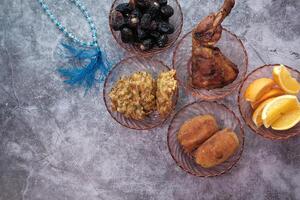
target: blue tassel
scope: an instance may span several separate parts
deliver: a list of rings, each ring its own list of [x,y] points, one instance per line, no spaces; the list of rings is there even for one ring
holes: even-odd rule
[[[99,47],[85,49],[72,46],[62,42],[62,46],[67,50],[65,57],[70,59],[74,59],[82,62],[83,61],[88,64],[79,67],[75,66],[71,67],[62,67],[58,68],[58,72],[64,77],[66,78],[65,83],[73,87],[76,86],[83,86],[86,90],[86,91],[90,89],[94,85],[96,81],[102,82],[108,74],[109,70],[109,64]],[[98,80],[95,78],[98,70],[100,72]]]

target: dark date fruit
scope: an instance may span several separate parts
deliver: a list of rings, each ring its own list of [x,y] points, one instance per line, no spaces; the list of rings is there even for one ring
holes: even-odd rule
[[[134,17],[136,17],[141,18],[142,16],[142,11],[141,13],[140,9],[136,8],[131,12],[131,16]]]
[[[141,19],[141,27],[144,29],[148,29],[150,27],[151,23],[151,21],[152,19],[150,14],[147,13],[143,15]]]
[[[148,37],[148,35],[147,31],[144,30],[140,27],[138,27],[137,30],[137,38],[140,42],[141,41],[147,37]]]
[[[158,1],[161,6],[167,5],[168,1],[166,0],[160,0]]]
[[[152,3],[150,5],[157,8],[160,8],[160,5],[158,1],[156,0],[152,1]]]
[[[134,40],[134,35],[132,30],[126,27],[124,27],[121,31],[121,38],[124,43],[132,43]]]
[[[124,21],[124,25],[120,28],[120,32],[122,28],[126,27],[130,27],[129,24],[130,18],[128,17],[124,17],[123,15]]]
[[[160,22],[158,25],[158,31],[165,34],[172,34],[174,31],[174,26],[171,24],[164,22]]]
[[[158,47],[163,48],[161,47],[165,47],[168,41],[168,36],[166,35],[162,35],[158,38],[157,43]]]
[[[155,20],[157,23],[161,22],[165,22],[169,23],[169,18],[167,18],[163,17],[161,14],[157,16]]]
[[[151,49],[153,46],[153,41],[151,39],[147,39],[145,40],[140,44],[140,48],[142,51],[146,51]]]
[[[113,30],[117,31],[124,27],[125,23],[124,17],[123,17],[122,13],[118,12],[119,11],[114,11],[112,15],[112,26]]]
[[[152,31],[150,34],[151,37],[153,37],[153,39],[158,40],[159,37],[160,39],[161,34],[157,31]]]
[[[148,13],[151,15],[152,19],[156,19],[154,18],[159,14],[160,10],[160,4],[158,2],[154,1],[152,2],[151,3],[150,7],[147,12]]]
[[[157,22],[153,20],[150,25],[148,29],[152,31],[155,31],[156,30],[158,26]]]
[[[138,19],[140,18],[133,16],[135,17],[130,17],[129,22],[128,22],[130,27],[133,28],[137,27],[137,25],[138,25],[140,20]]]
[[[168,5],[161,7],[160,11],[162,16],[162,17],[167,18],[171,17],[174,13],[174,11],[172,7]]]
[[[121,3],[123,4],[118,4],[120,5],[116,6],[115,10],[122,13],[123,15],[127,15],[128,14],[133,10],[133,6],[131,4],[127,3]]]
[[[149,8],[150,4],[150,0],[136,0],[136,6],[141,9],[144,10],[148,8]]]

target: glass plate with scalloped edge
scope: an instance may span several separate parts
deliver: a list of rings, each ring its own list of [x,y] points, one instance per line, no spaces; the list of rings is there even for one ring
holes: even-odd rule
[[[259,78],[267,77],[268,78],[272,78],[272,75],[273,67],[280,64],[269,64],[260,67],[254,70],[250,73],[247,76],[244,81],[239,90],[238,101],[239,109],[243,119],[245,122],[255,133],[260,135],[268,139],[275,140],[283,140],[298,135],[300,135],[300,123],[299,123],[294,127],[288,130],[282,131],[278,131],[274,130],[271,128],[259,127],[261,128],[256,127],[256,126],[252,120],[252,116],[254,111],[251,107],[250,103],[246,101],[245,101],[244,97],[243,97],[246,90],[250,83]],[[285,65],[288,69],[293,77],[300,81],[300,72],[295,69],[292,68]],[[300,99],[300,94],[298,94],[298,99]]]
[[[248,58],[246,50],[241,40],[235,35],[229,31],[223,28],[222,35],[216,46],[219,47],[223,54],[228,58],[234,63],[236,64],[239,70],[239,73],[236,79],[231,83],[221,88],[209,89],[198,89],[193,87],[190,83],[191,64],[192,42],[192,31],[188,32],[179,42],[175,49],[173,56],[173,68],[177,70],[178,74],[177,79],[178,77],[179,82],[184,88],[186,92],[202,100],[214,100],[221,99],[231,94],[239,87],[243,80],[247,72],[248,62]]]
[[[185,171],[190,174],[201,177],[208,177],[217,176],[223,174],[227,172],[236,165],[240,158],[242,154],[244,146],[244,132],[240,122],[236,115],[228,108],[224,105],[216,102],[206,101],[202,101],[198,102],[194,102],[190,104],[186,105],[177,112],[171,121],[170,126],[169,124],[167,139],[169,151],[172,157],[178,166]],[[240,143],[239,147],[235,153],[226,161],[214,167],[206,169],[197,164],[196,163],[191,155],[184,152],[184,151],[177,139],[177,134],[181,126],[186,120],[190,119],[199,115],[204,115],[209,114],[213,115],[216,119],[218,124],[221,129],[225,128],[229,128],[236,133]]]
[[[167,120],[171,113],[174,109],[176,105],[178,97],[178,87],[172,101],[173,105],[172,104],[173,108],[169,114],[169,115],[164,118],[160,117],[157,111],[154,111],[143,120],[135,120],[130,118],[126,118],[122,113],[112,111],[111,106],[111,101],[108,95],[116,82],[123,76],[127,76],[131,75],[135,72],[140,71],[147,71],[156,79],[160,72],[172,70],[161,61],[155,59],[143,57],[135,56],[134,57],[130,57],[120,61],[119,63],[115,65],[109,73],[104,82],[103,95],[105,105],[112,118],[121,125],[131,129],[142,130],[146,130],[154,128],[162,124]]]

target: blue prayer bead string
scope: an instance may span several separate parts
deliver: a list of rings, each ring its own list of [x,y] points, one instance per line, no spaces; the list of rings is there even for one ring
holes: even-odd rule
[[[67,30],[56,18],[53,14],[44,0],[38,0],[38,1],[42,7],[45,12],[60,31],[64,33],[64,35],[74,42],[81,45],[81,46],[90,47],[98,47],[98,43],[97,40],[98,40],[97,36],[97,32],[96,27],[85,6],[84,6],[80,0],[69,0],[73,3],[79,8],[83,15],[86,19],[89,25],[90,29],[90,30],[92,33],[92,42],[89,42],[83,41],[77,37],[76,38],[75,34]]]

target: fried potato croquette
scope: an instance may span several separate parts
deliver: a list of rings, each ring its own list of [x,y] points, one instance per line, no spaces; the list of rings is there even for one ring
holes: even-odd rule
[[[182,146],[185,152],[190,153],[200,145],[217,131],[218,131],[218,127],[217,123],[215,119],[212,115],[201,115],[188,120],[182,125],[178,133],[177,137],[179,142]]]
[[[196,27],[193,31],[192,46],[192,70],[191,82],[193,87],[198,88],[212,89],[216,88],[220,88],[232,82],[237,78],[239,71],[236,65],[228,58],[223,54],[219,48],[214,45],[220,40],[222,33],[222,26],[221,24],[223,21],[229,14],[235,3],[235,0],[225,0],[224,4],[218,12],[211,14],[202,20]]]
[[[222,163],[231,157],[239,147],[239,140],[237,136],[234,132],[229,129],[226,128],[216,133],[202,144],[194,153],[194,155],[196,163],[200,165],[204,168],[210,168]]]

